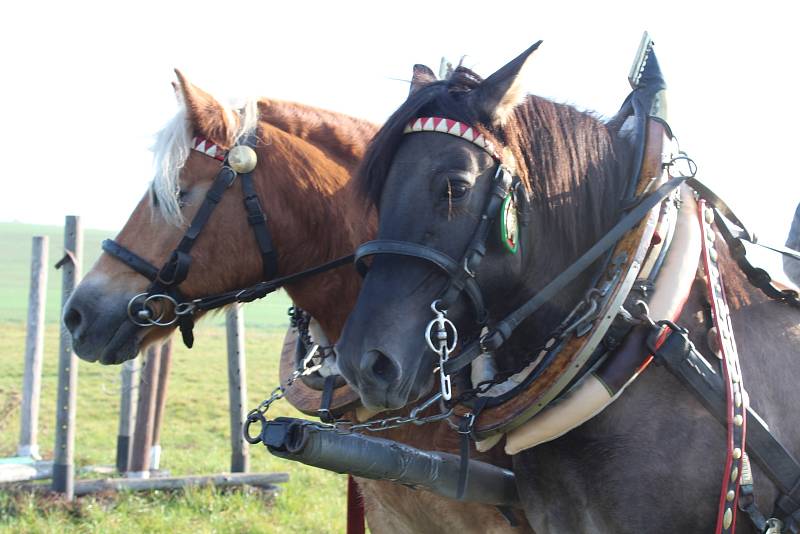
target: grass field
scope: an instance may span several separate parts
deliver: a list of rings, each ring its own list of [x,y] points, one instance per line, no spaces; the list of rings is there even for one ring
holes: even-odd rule
[[[290,480],[273,500],[258,491],[237,490],[223,491],[209,489],[166,493],[106,495],[82,498],[73,504],[0,490],[0,532],[270,532],[343,532],[345,524],[345,477],[271,457],[261,446],[253,446],[250,452],[251,472],[289,471]],[[175,475],[223,472],[228,469],[229,457],[225,336],[221,315],[198,326],[192,351],[177,343],[161,441],[163,449],[161,467]],[[58,228],[0,223],[0,413],[0,457],[14,455],[19,431],[18,408],[21,391],[31,235],[50,235],[50,266],[60,258],[61,235]],[[76,466],[113,465],[118,421],[119,368],[79,362],[76,450]],[[283,293],[245,307],[248,387],[250,405],[256,405],[274,386],[277,375],[277,357],[287,322],[285,312],[289,302]],[[51,457],[55,417],[56,369],[59,328],[58,324],[60,273],[50,268],[39,442],[45,457]],[[87,230],[85,241],[86,266],[91,264],[98,253],[100,240],[110,233]],[[276,415],[298,415],[285,402],[275,406]]]

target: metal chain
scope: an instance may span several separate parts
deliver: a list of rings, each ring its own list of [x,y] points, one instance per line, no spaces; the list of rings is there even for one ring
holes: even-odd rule
[[[326,431],[331,431],[340,434],[351,434],[359,431],[378,432],[396,428],[409,424],[414,424],[419,426],[448,419],[454,414],[454,409],[442,406],[442,410],[438,413],[423,417],[419,414],[442,399],[441,391],[411,411],[408,416],[396,416],[360,423],[347,420],[338,420],[333,423],[327,423],[312,421],[308,421],[307,425]],[[247,416],[244,428],[244,437],[250,444],[258,444],[261,440],[261,435],[254,437],[249,436],[249,428],[252,423],[258,422],[262,423],[262,432],[267,422],[267,413],[272,404],[284,398],[287,390],[303,374],[295,370],[285,386],[281,385],[273,390],[268,398],[261,402],[258,407],[250,411]]]
[[[396,428],[409,424],[421,425],[446,420],[454,414],[454,408],[445,406],[442,402],[443,393],[439,392],[413,409],[408,416],[395,416],[359,423],[347,420],[338,420],[332,423],[324,423],[309,420],[307,424],[325,431],[331,431],[341,434],[347,434],[361,431],[378,432]],[[268,398],[264,400],[255,408],[248,413],[244,429],[244,437],[251,445],[261,442],[260,435],[252,438],[249,434],[249,427],[252,423],[259,422],[264,426],[267,422],[267,412],[274,403],[284,398],[288,389],[301,377],[319,369],[320,363],[309,367],[308,364],[319,348],[317,344],[313,343],[308,332],[308,324],[311,317],[304,311],[295,307],[290,307],[289,312],[291,326],[297,329],[304,343],[313,347],[303,362],[303,370],[295,369],[287,380],[285,385],[280,385],[273,389]],[[419,415],[436,403],[440,403],[441,411],[425,417]],[[320,360],[329,356],[333,351],[320,352]]]
[[[290,318],[290,325],[296,329],[301,340],[305,347],[310,348],[305,360],[309,361],[313,358],[319,359],[314,363],[321,365],[322,361],[333,354],[333,345],[321,346],[312,340],[309,330],[311,315],[304,310],[295,306],[291,306],[288,310],[288,314]]]

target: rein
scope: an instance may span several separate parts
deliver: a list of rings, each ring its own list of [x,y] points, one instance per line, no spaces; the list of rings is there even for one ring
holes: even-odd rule
[[[228,151],[199,136],[193,139],[191,148],[222,162],[222,166],[185,234],[164,265],[160,269],[112,239],[103,240],[102,247],[104,251],[151,281],[146,291],[132,297],[127,306],[128,318],[140,327],[157,326],[166,327],[178,324],[184,344],[191,349],[194,340],[193,331],[195,313],[221,307],[237,302],[249,302],[263,297],[289,283],[349,264],[353,259],[353,255],[344,256],[314,267],[275,279],[278,270],[277,255],[267,223],[267,217],[257,196],[251,173],[257,165],[257,157],[254,148],[257,142],[255,135],[251,135]],[[253,230],[262,259],[262,271],[265,281],[244,288],[190,300],[185,299],[178,286],[187,278],[191,265],[191,249],[226,190],[232,186],[237,177],[241,180],[244,205],[249,223]]]

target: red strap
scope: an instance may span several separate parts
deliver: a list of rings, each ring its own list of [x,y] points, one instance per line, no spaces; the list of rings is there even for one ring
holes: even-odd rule
[[[347,534],[365,534],[365,525],[363,501],[356,483],[352,476],[348,474],[347,483]]]
[[[705,199],[698,202],[698,215],[701,227],[702,245],[702,258],[709,301],[716,333],[717,349],[717,356],[720,360],[726,392],[727,438],[726,456],[715,531],[716,534],[729,534],[735,532],[736,522],[736,515],[741,479],[745,466],[745,449],[747,396],[743,385],[738,353],[735,341],[727,303],[724,292],[724,285],[717,261],[717,253],[714,247],[715,233],[711,225],[713,221],[713,212],[707,209]]]

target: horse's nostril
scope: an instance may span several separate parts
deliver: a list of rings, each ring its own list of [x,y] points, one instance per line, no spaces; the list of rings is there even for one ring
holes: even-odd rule
[[[399,377],[400,373],[398,366],[393,361],[393,360],[382,352],[377,350],[372,350],[365,353],[362,363],[362,369],[368,372],[375,381],[385,384],[392,384],[396,382]]]
[[[64,323],[67,328],[69,332],[74,334],[80,325],[82,321],[82,315],[78,310],[73,307],[69,308],[64,316]]]

